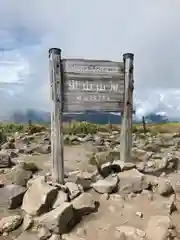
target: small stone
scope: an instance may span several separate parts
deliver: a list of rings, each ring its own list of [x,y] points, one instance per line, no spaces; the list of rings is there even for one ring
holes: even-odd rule
[[[51,233],[48,228],[44,227],[40,227],[38,230],[38,234],[37,235],[39,239],[40,240],[44,240],[49,239],[49,238],[51,235]]]
[[[87,236],[86,235],[86,230],[82,228],[77,228],[77,232],[76,230],[78,236],[81,237]]]
[[[137,216],[141,218],[143,217],[143,213],[141,212],[136,212],[136,216]]]
[[[20,215],[15,215],[13,216],[5,217],[0,220],[0,233],[7,232],[11,232],[16,229],[21,225],[23,219],[22,218]]]
[[[128,194],[127,198],[128,196],[128,200],[129,198],[130,200],[136,197],[138,195],[136,194],[132,192],[133,193]]]
[[[137,228],[136,229],[136,235],[140,237],[141,238],[145,238],[146,234],[145,232]]]
[[[117,176],[115,177],[110,176],[106,178],[101,180],[101,179],[97,181],[98,182],[92,184],[92,186],[96,192],[97,191],[99,193],[111,193],[116,190],[118,182],[118,178]]]
[[[9,234],[8,232],[4,232],[2,235],[4,235],[2,236],[6,238]]]
[[[69,194],[69,196],[71,200],[75,198],[76,197],[81,194],[81,190],[77,184],[72,182],[68,182],[64,185],[67,187]]]
[[[91,188],[91,184],[95,179],[94,173],[90,172],[92,173],[86,172],[81,172],[77,175],[77,179],[76,177],[75,183],[79,185],[79,183],[82,187],[84,191],[89,190]]]
[[[136,228],[132,226],[119,226],[121,227],[116,227],[116,231],[122,234],[123,232],[127,238],[130,237],[128,238],[132,238],[132,240],[140,240],[144,238],[145,238],[146,234],[143,230]]]
[[[158,193],[163,196],[168,196],[172,194],[174,192],[172,187],[170,183],[170,180],[163,177],[164,178],[159,178],[159,181],[157,189]]]
[[[89,193],[82,193],[81,195],[76,198],[72,201],[73,206],[76,211],[80,211],[83,215],[86,215],[90,213],[95,210],[95,200],[94,200],[92,195]]]

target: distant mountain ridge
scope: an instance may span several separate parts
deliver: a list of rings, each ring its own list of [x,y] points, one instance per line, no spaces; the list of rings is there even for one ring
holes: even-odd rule
[[[113,114],[105,113],[100,113],[90,112],[92,113],[72,114],[64,114],[63,119],[65,121],[70,121],[74,120],[81,121],[87,121],[92,123],[105,124],[109,122],[115,124],[119,124],[121,121],[121,117],[122,116]],[[25,111],[14,111],[11,115],[8,120],[9,122],[22,123],[26,123],[30,120],[34,123],[50,123],[50,113],[45,111],[39,110],[29,109]],[[146,122],[151,123],[155,123],[168,122],[170,121],[167,116],[155,113],[151,113],[146,116],[145,115]],[[137,123],[141,122],[141,119],[137,118],[135,114],[133,117],[133,123]],[[175,119],[174,119],[173,121],[179,121]]]

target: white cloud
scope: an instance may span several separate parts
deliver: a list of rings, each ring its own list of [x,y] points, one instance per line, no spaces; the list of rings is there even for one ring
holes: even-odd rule
[[[5,51],[1,57],[0,62],[0,77],[1,75],[0,85],[1,87],[1,83],[20,83],[22,79],[26,78],[30,73],[28,61],[22,58],[22,57],[17,50],[13,50],[11,51]]]
[[[163,108],[166,113],[173,115],[180,115],[180,110],[178,106],[178,101],[180,94],[180,83],[179,79],[180,71],[179,65],[180,39],[180,29],[179,25],[180,19],[180,2],[177,0],[136,0],[138,1],[130,0],[93,0],[89,1],[79,0],[74,1],[70,0],[38,0],[24,1],[2,0],[0,3],[0,82],[17,82],[23,80],[24,86],[15,90],[14,85],[8,87],[10,95],[5,96],[0,93],[0,101],[4,106],[3,111],[18,107],[34,107],[49,108],[48,68],[47,55],[48,48],[53,47],[59,47],[63,49],[63,55],[70,57],[80,57],[119,60],[124,52],[135,52],[135,88],[136,92],[135,97],[137,104],[138,111],[140,115],[153,111],[159,108]],[[1,51],[4,47],[5,51]]]

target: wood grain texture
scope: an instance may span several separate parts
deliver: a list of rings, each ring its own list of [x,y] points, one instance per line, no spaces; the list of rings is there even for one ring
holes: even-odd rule
[[[52,51],[49,55],[49,63],[50,83],[50,87],[52,104],[51,115],[51,149],[52,171],[52,175],[53,181],[63,184],[64,182],[64,162],[63,145],[62,141],[63,137],[62,132],[62,117],[63,111],[62,106],[62,99],[57,99],[57,98],[62,96],[63,89],[62,84],[60,63],[62,62],[60,61],[61,55],[59,55],[60,51]]]
[[[63,59],[63,69],[64,73],[73,73],[78,74],[76,73],[85,74],[94,75],[98,74],[102,76],[110,75],[113,76],[117,76],[124,75],[124,66],[123,62],[117,62],[101,60],[97,60],[81,59]]]
[[[124,60],[125,64],[125,87],[124,102],[124,106],[123,119],[121,127],[120,154],[121,155],[120,157],[122,161],[127,162],[131,162],[132,158],[131,159],[132,141],[132,93],[133,73],[133,69],[132,71],[133,63],[133,59],[129,58],[125,58]]]
[[[63,108],[65,112],[73,112],[93,110],[98,111],[123,111],[124,87],[124,64],[121,62],[117,62],[98,60],[76,59],[65,59],[62,61],[63,81],[64,88],[63,95]]]

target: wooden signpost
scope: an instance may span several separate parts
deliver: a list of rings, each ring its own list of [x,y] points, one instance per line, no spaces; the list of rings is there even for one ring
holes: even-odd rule
[[[52,104],[51,119],[51,147],[52,149],[51,154],[53,166],[53,175],[54,181],[64,184],[64,171],[62,121],[63,112],[83,112],[87,111],[112,112],[119,112],[123,113],[123,118],[121,130],[121,149],[120,153],[122,161],[131,161],[132,133],[132,104],[133,82],[133,61],[134,55],[131,53],[127,53],[123,55],[123,62],[118,62],[99,60],[77,59],[61,59],[61,49],[51,48],[49,51],[49,63],[50,73],[51,95]]]

